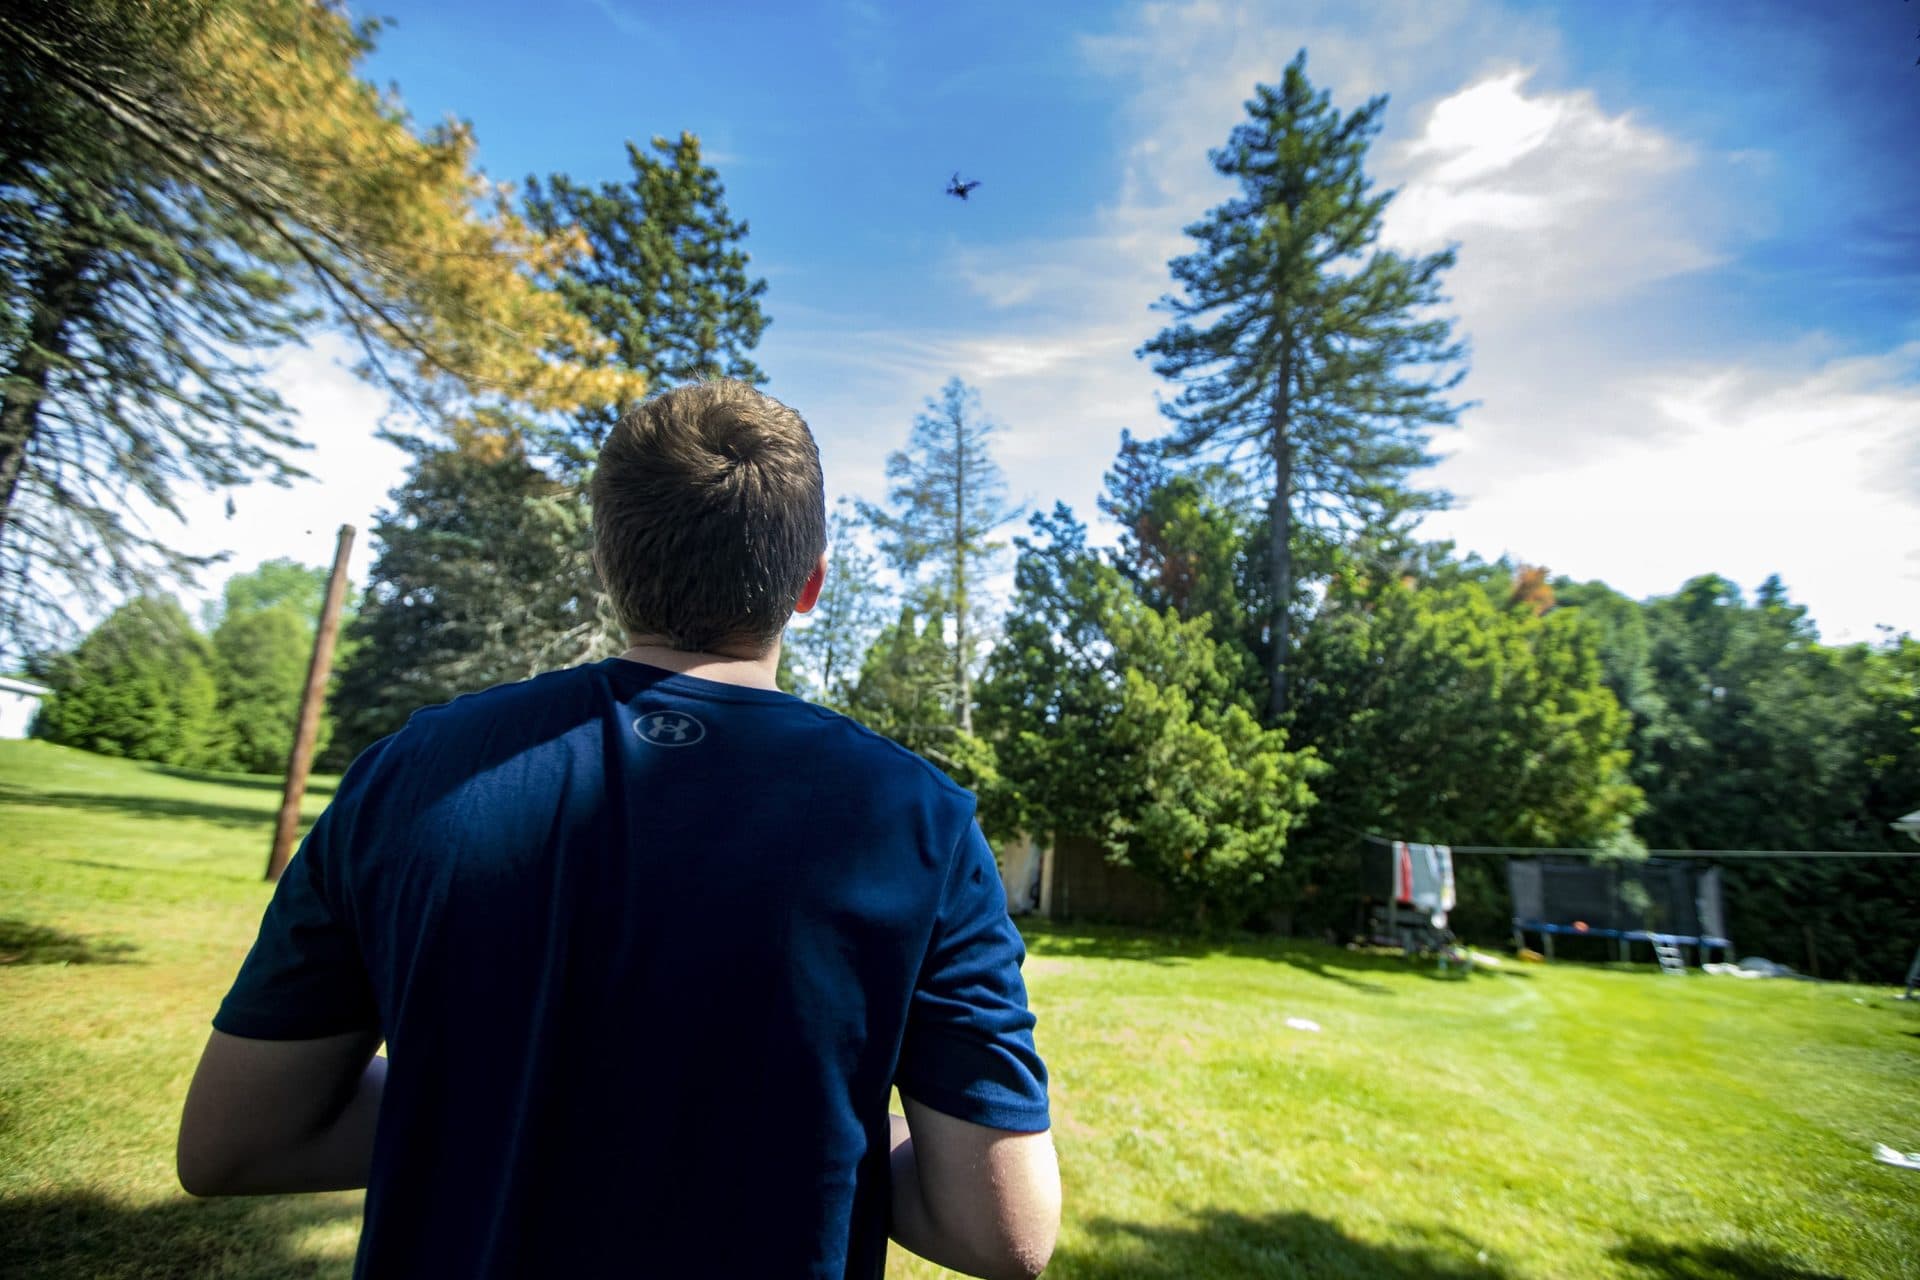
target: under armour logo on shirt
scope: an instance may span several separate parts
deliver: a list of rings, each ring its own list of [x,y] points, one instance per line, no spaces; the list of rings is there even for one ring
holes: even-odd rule
[[[657,712],[640,717],[634,721],[635,732],[646,742],[659,746],[686,746],[699,742],[705,735],[705,726],[692,716],[683,713]]]

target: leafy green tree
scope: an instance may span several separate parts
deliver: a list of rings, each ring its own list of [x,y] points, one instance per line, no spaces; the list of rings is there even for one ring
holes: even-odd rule
[[[601,609],[584,530],[586,511],[569,486],[552,478],[527,456],[521,435],[511,422],[467,430],[452,448],[415,443],[415,460],[372,530],[379,549],[357,618],[349,632],[354,653],[336,680],[336,733],[343,752],[355,752],[402,726],[413,711],[468,692],[618,652]]]
[[[1313,802],[1309,782],[1318,770],[1311,752],[1289,752],[1284,731],[1261,727],[1247,698],[1235,649],[1214,642],[1208,617],[1187,618],[1143,604],[1123,575],[1085,550],[1085,530],[1063,506],[1032,523],[1047,544],[1023,539],[1006,635],[990,659],[982,696],[982,724],[999,766],[990,816],[1030,831],[1093,835],[1113,859],[1163,885],[1195,925],[1208,927],[1240,925],[1274,905],[1290,835]]]
[[[1868,721],[1862,732],[1863,755],[1872,780],[1869,809],[1876,820],[1897,809],[1900,816],[1920,808],[1920,640],[1905,634],[1888,637],[1881,647],[1867,651],[1864,659],[1863,684],[1869,706]]]
[[[302,564],[290,558],[277,558],[265,561],[252,570],[234,574],[223,586],[221,598],[217,603],[210,602],[203,611],[203,620],[209,628],[217,628],[223,621],[275,608],[288,608],[296,616],[306,619],[310,629],[316,624],[324,599],[329,573],[328,569]]]
[[[1653,847],[1779,848],[1862,847],[1884,847],[1882,836],[1856,807],[1861,794],[1847,780],[1862,764],[1854,731],[1865,710],[1858,671],[1850,668],[1844,653],[1821,646],[1804,609],[1788,602],[1776,579],[1763,586],[1760,600],[1749,606],[1737,585],[1711,574],[1689,581],[1676,595],[1651,601],[1646,612],[1653,639],[1651,659],[1658,691],[1681,723],[1677,731],[1641,751],[1649,808],[1639,828]]]
[[[1597,631],[1573,609],[1538,614],[1523,601],[1469,582],[1433,587],[1350,574],[1337,579],[1297,653],[1295,735],[1324,758],[1330,771],[1316,786],[1320,800],[1300,838],[1291,892],[1303,922],[1346,928],[1358,880],[1358,841],[1364,832],[1447,842],[1548,846],[1619,842],[1641,801],[1629,778],[1628,718],[1603,680]],[[1465,879],[1493,869],[1470,863],[1462,866],[1460,925],[1503,936],[1500,886]]]
[[[829,570],[821,596],[812,612],[796,621],[787,631],[782,660],[790,658],[799,676],[794,685],[827,706],[846,707],[862,669],[862,660],[885,621],[887,594],[879,579],[877,560],[860,546],[861,523],[849,502],[843,498],[833,513],[829,535]]]
[[[209,647],[174,599],[141,596],[115,610],[68,655],[55,662],[51,674],[56,694],[40,712],[36,732],[50,741],[103,754],[197,768],[225,767],[229,754]]]
[[[950,631],[951,718],[963,734],[972,733],[973,683],[984,611],[980,591],[1006,546],[992,535],[1020,516],[1020,509],[1008,501],[1003,476],[991,453],[991,439],[1002,429],[982,412],[976,392],[954,377],[915,419],[907,448],[889,455],[887,471],[892,484],[888,509],[861,503],[861,515],[878,532],[882,550],[925,612],[943,618]]]
[[[1177,320],[1142,348],[1159,374],[1184,384],[1166,411],[1178,426],[1163,446],[1174,456],[1214,455],[1233,467],[1251,467],[1267,491],[1267,714],[1277,722],[1290,708],[1291,611],[1296,605],[1297,528],[1337,537],[1441,505],[1443,496],[1409,487],[1409,473],[1428,463],[1427,432],[1455,421],[1460,408],[1446,397],[1462,376],[1464,349],[1435,309],[1442,304],[1441,275],[1454,261],[1451,250],[1412,259],[1377,247],[1381,220],[1392,194],[1375,191],[1362,166],[1386,100],[1377,97],[1344,117],[1307,79],[1303,51],[1275,87],[1258,85],[1245,121],[1211,157],[1217,172],[1240,183],[1240,193],[1188,228],[1199,248],[1169,264],[1183,295],[1163,302]]]
[[[231,761],[239,770],[268,775],[285,771],[289,761],[314,638],[314,620],[286,602],[261,609],[230,610],[212,636],[219,707],[231,744]],[[315,754],[325,753],[331,734],[331,719],[323,716]]]
[[[569,307],[607,341],[607,350],[577,353],[583,360],[638,372],[648,385],[662,387],[721,375],[758,384],[766,377],[749,356],[769,322],[760,304],[768,283],[751,275],[744,245],[748,224],[729,213],[719,173],[703,161],[698,137],[684,132],[675,143],[655,137],[649,150],[627,143],[628,179],[591,186],[556,173],[544,181],[529,176],[524,204],[529,225],[545,236],[580,235],[590,251],[555,276],[554,285]],[[566,439],[570,455],[587,464],[623,406],[594,406],[573,418]]]
[[[1707,574],[1644,606],[1655,687],[1673,719],[1663,734],[1637,742],[1635,769],[1649,802],[1638,832],[1654,848],[1892,851],[1900,839],[1886,824],[1913,807],[1917,757],[1910,731],[1915,713],[1913,641],[1902,637],[1881,648],[1822,645],[1804,607],[1794,604],[1777,578],[1765,582],[1751,603],[1730,580]],[[1898,979],[1908,959],[1914,865],[1893,860],[1768,860],[1727,862],[1728,927],[1740,949],[1817,967],[1825,974]]]
[[[289,481],[301,474],[286,455],[299,446],[286,404],[263,382],[260,354],[329,322],[362,342],[368,374],[414,397],[452,400],[483,391],[551,410],[630,398],[641,384],[628,370],[597,365],[600,341],[538,278],[557,269],[571,246],[543,241],[496,201],[476,200],[472,137],[456,125],[417,135],[397,100],[356,77],[377,26],[351,23],[340,5],[302,0],[59,0],[10,6],[0,28],[0,561],[0,643],[30,647],[71,633],[68,608],[146,589],[209,563],[166,546],[141,521],[145,508],[179,515],[178,489]]]
[[[1668,741],[1688,733],[1662,694],[1653,665],[1653,637],[1645,606],[1600,582],[1577,583],[1560,578],[1552,583],[1557,607],[1576,609],[1596,634],[1604,681],[1631,718],[1632,774],[1637,784],[1647,791],[1659,770],[1652,757]]]

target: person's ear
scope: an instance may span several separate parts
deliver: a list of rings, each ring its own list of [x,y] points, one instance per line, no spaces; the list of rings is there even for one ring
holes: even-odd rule
[[[796,601],[794,612],[798,614],[808,613],[816,606],[823,587],[828,567],[828,554],[823,551],[804,585]]]

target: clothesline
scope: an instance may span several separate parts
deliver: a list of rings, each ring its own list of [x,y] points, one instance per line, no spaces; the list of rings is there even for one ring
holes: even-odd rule
[[[1807,851],[1779,850],[1671,849],[1647,849],[1648,856],[1699,859],[1889,858],[1911,859],[1920,858],[1920,848],[1913,851],[1841,851],[1829,850]],[[1593,848],[1575,848],[1449,844],[1448,848],[1455,854],[1480,854],[1522,856],[1598,857],[1607,855],[1607,851]],[[1372,843],[1389,846],[1395,843],[1393,839],[1368,833],[1362,837]]]

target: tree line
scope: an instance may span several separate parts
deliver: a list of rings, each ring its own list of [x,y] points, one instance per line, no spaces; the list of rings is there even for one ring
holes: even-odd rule
[[[206,607],[198,625],[171,595],[144,595],[117,608],[73,649],[43,662],[37,673],[58,691],[36,717],[37,736],[99,753],[189,768],[279,774],[287,767],[327,572],[281,558],[229,579],[219,602]],[[323,718],[320,739],[323,747],[331,738],[331,717]]]
[[[1652,601],[1419,540],[1417,521],[1448,498],[1417,483],[1435,433],[1458,420],[1467,349],[1443,311],[1450,252],[1408,257],[1378,243],[1386,193],[1365,172],[1386,100],[1343,113],[1308,79],[1304,54],[1256,94],[1213,164],[1238,193],[1190,226],[1193,250],[1171,262],[1170,322],[1140,348],[1171,387],[1166,430],[1122,437],[1099,502],[1119,541],[1096,547],[1079,512],[1012,504],[992,453],[1001,426],[958,378],[936,390],[887,464],[888,489],[836,505],[828,589],[783,652],[781,681],[922,753],[976,790],[990,835],[1084,836],[1164,889],[1178,919],[1195,927],[1349,931],[1365,833],[1464,843],[1589,846],[1631,859],[1649,847],[1886,849],[1920,779],[1920,647],[1910,638],[1828,647],[1776,579],[1748,597],[1710,574]],[[321,6],[192,0],[133,52],[103,23],[34,32],[52,132],[40,155],[0,156],[0,230],[12,238],[6,343],[9,504],[0,531],[0,575],[75,574],[105,562],[138,597],[72,650],[42,645],[34,663],[61,691],[41,721],[48,737],[179,764],[276,769],[279,740],[241,732],[256,690],[299,683],[247,670],[243,654],[285,651],[294,614],[228,601],[209,636],[153,592],[166,558],[116,525],[109,496],[62,477],[95,475],[168,499],[172,482],[284,477],[292,436],[234,352],[290,339],[322,312],[364,337],[369,372],[424,409],[407,473],[373,530],[377,556],[335,676],[327,762],[336,767],[425,704],[624,648],[591,570],[585,488],[600,437],[641,389],[717,374],[764,381],[750,355],[769,322],[739,221],[693,137],[629,147],[623,179],[592,185],[549,174],[488,205],[444,199],[471,146],[462,133],[416,135],[392,101],[361,98],[351,68],[377,33]],[[1913,893],[1902,863],[1742,864],[1729,881],[1730,927],[1742,947],[1813,958],[1827,972],[1895,976]],[[268,146],[305,98],[225,104],[208,59],[277,24],[317,24],[313,108],[342,92],[363,107],[356,130],[319,140],[391,176],[343,191],[305,149]],[[283,207],[258,208],[150,136],[171,125],[130,112],[67,64],[100,55],[89,39],[148,74],[187,137],[239,138]],[[335,243],[345,220],[399,210],[442,240],[363,262]],[[1463,860],[1459,925],[1484,938],[1506,933],[1496,864]],[[161,254],[136,210],[154,191],[208,225],[163,224],[158,237],[219,237],[211,263]],[[458,329],[474,319],[548,335],[533,369]],[[180,361],[198,361],[208,399],[151,408]],[[21,635],[47,618],[51,595],[9,589],[5,625]],[[150,298],[114,283],[157,262],[196,287]],[[151,345],[165,324],[187,335],[227,334],[220,359]],[[509,272],[452,265],[465,235],[484,235]],[[70,230],[47,236],[27,223],[51,209]],[[99,18],[126,6],[97,0],[72,9]]]

